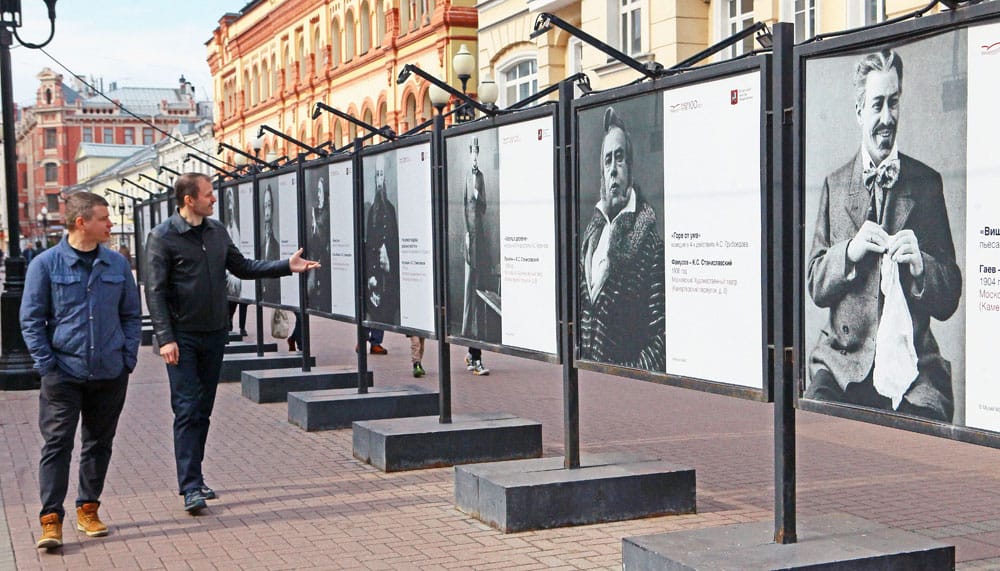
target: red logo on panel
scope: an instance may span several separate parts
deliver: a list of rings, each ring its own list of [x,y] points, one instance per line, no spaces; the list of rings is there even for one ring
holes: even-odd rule
[[[731,105],[736,105],[739,101],[739,93],[737,89],[733,89],[730,93],[730,99]]]

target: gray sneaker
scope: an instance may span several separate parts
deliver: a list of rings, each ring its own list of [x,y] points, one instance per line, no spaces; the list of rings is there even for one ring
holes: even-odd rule
[[[481,360],[473,361],[470,369],[474,375],[479,376],[487,376],[490,374],[490,370],[484,366]]]

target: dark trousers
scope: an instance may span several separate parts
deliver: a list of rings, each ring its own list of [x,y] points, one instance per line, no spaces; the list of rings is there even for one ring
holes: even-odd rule
[[[301,320],[300,315],[297,311],[294,315],[295,315],[295,323],[292,331],[288,338],[289,341],[293,341],[297,344],[301,346],[302,341],[301,336]]]
[[[246,326],[248,307],[248,303],[229,301],[230,320],[232,321],[238,307],[239,311],[239,329],[241,332],[246,330]],[[229,330],[233,330],[231,326]]]
[[[821,369],[814,373],[813,379],[802,396],[805,398],[852,404],[889,411],[893,410],[891,399],[878,393],[874,387],[873,370],[871,370],[863,381],[848,384],[846,389],[841,389],[831,373],[827,370]],[[950,419],[942,418],[940,414],[929,408],[917,406],[904,399],[896,411],[904,414],[946,422],[950,422]]]
[[[81,422],[81,446],[77,506],[91,502],[99,502],[112,453],[112,444],[127,392],[128,372],[124,371],[118,378],[106,380],[85,380],[69,376],[57,368],[42,378],[39,395],[39,427],[44,441],[39,468],[40,497],[42,506],[40,516],[55,512],[63,519],[65,513],[63,506],[68,487],[70,465],[77,424]]]
[[[179,490],[183,493],[204,485],[202,470],[206,442],[228,333],[224,330],[213,332],[175,332],[180,354],[178,365],[167,365],[171,394],[171,404],[174,415],[174,448]]]
[[[368,329],[369,337],[369,342],[373,345],[381,345],[383,341],[384,337],[384,330],[372,329]]]

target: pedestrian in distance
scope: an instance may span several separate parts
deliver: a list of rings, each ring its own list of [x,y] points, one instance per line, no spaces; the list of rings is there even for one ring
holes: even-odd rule
[[[97,514],[112,452],[112,444],[125,400],[129,375],[136,366],[141,327],[141,307],[128,259],[102,245],[109,240],[112,226],[107,200],[89,192],[70,194],[65,205],[67,235],[56,246],[39,253],[28,267],[19,318],[25,343],[41,376],[39,396],[39,427],[44,441],[39,468],[42,534],[37,543],[37,548],[53,549],[62,546],[63,503],[67,492],[71,459],[77,425],[81,422],[81,445],[77,507],[77,529],[94,538],[110,533]]]

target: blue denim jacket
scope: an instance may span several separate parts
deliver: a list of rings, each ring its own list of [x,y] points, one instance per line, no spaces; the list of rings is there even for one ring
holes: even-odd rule
[[[141,311],[138,293],[128,262],[122,255],[101,246],[87,281],[83,263],[64,237],[58,245],[39,254],[28,267],[20,313],[24,340],[39,372],[44,376],[57,366],[66,374],[83,379],[116,379],[124,369],[130,372],[136,365],[141,336]]]

